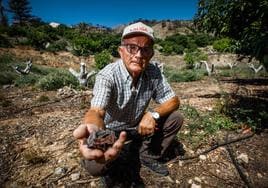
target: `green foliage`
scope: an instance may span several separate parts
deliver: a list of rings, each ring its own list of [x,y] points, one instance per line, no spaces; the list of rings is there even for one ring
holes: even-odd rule
[[[1,35],[0,36],[0,47],[9,48],[7,47],[12,47],[12,45],[7,38]]]
[[[196,108],[193,107],[189,105],[184,105],[181,107],[181,111],[182,110],[184,115],[187,119],[191,119],[193,121],[199,118],[200,116],[200,115]]]
[[[267,72],[264,70],[262,70],[257,73],[256,73],[245,64],[241,64],[241,65],[232,68],[231,70],[229,67],[223,68],[218,67],[217,69],[218,71],[217,76],[222,77],[234,77],[238,79],[252,79],[260,77],[267,77]]]
[[[12,67],[13,60],[14,62],[12,55],[8,54],[4,54],[0,56],[0,85],[12,84],[15,79],[16,79],[17,75],[13,70]]]
[[[164,73],[167,78],[169,82],[187,82],[199,80],[203,78],[205,74],[205,72],[201,70],[179,70],[167,68],[165,68]]]
[[[214,37],[211,36],[207,34],[201,33],[203,34],[198,34],[190,36],[193,38],[193,39],[195,43],[198,47],[205,47],[211,44],[212,44],[213,40],[214,42]]]
[[[223,114],[214,111],[208,112],[199,113],[197,109],[189,105],[182,105],[180,109],[185,119],[186,125],[186,129],[184,133],[179,133],[180,135],[180,139],[185,140],[189,143],[191,143],[191,147],[195,148],[198,147],[203,144],[207,144],[210,138],[214,137],[215,135],[219,133],[219,131],[228,130],[234,130],[238,129],[239,125],[234,122],[233,122],[231,118]]]
[[[214,39],[214,38],[206,34],[196,34],[186,35],[174,34],[176,35],[169,36],[164,40],[159,40],[161,39],[156,40],[156,43],[160,45],[162,48],[160,49],[160,53],[161,52],[165,55],[183,54],[183,53],[187,48],[187,51],[196,51],[197,49],[197,47],[203,47],[211,44]]]
[[[216,51],[221,52],[235,52],[232,49],[233,43],[232,45],[232,40],[228,38],[224,38],[217,40],[213,42],[213,47]]]
[[[31,71],[29,74],[25,75],[21,75],[15,72],[15,70],[11,67],[13,66],[17,66],[16,59],[14,59],[11,54],[6,54],[1,56],[0,57],[0,85],[11,84],[15,84],[15,85],[20,87],[34,85],[38,88],[42,89],[43,90],[54,90],[60,88],[64,86],[68,86],[70,85],[74,87],[78,87],[80,85],[79,84],[76,78],[66,70],[60,69],[50,68],[43,66],[36,65],[32,65]]]
[[[39,79],[40,77],[37,75],[33,74],[30,74],[26,75],[20,75],[16,78],[14,82],[15,86],[21,87],[26,86],[34,85]]]
[[[245,96],[237,96],[232,98],[232,100],[229,100],[223,103],[223,109],[225,109],[223,112],[230,117],[236,122],[239,124],[245,125],[254,129],[260,130],[261,129],[267,128],[268,116],[267,109],[268,105],[267,101],[264,100],[260,98],[257,98]]]
[[[197,14],[194,20],[195,24],[200,30],[213,33],[217,36],[228,37],[238,41],[238,44],[236,50],[237,52],[250,55],[255,57],[261,61],[264,65],[268,67],[264,62],[264,57],[267,53],[268,39],[267,25],[268,9],[268,2],[265,0],[250,1],[240,0],[235,1],[215,0],[199,0],[199,6]]]
[[[106,50],[102,51],[102,52],[95,55],[95,65],[98,70],[100,70],[106,66],[107,64],[111,63],[112,60],[111,55],[107,50]]]
[[[187,66],[187,68],[191,69],[194,68],[195,63],[200,62],[202,60],[207,60],[208,58],[208,56],[206,54],[199,50],[195,50],[197,51],[187,51],[185,56],[184,57],[184,61],[186,62]]]
[[[56,70],[52,72],[45,76],[44,76],[40,79],[39,80],[36,85],[37,87],[43,90],[55,90],[60,88],[64,86],[68,86],[70,85],[76,87],[79,85],[79,84],[76,78],[71,74],[67,71],[63,70]]]
[[[202,125],[201,125],[206,133],[207,134],[213,134],[222,129],[229,130],[237,128],[235,124],[234,124],[230,118],[222,114],[216,114],[212,116],[211,115],[207,116],[204,116],[202,120]]]
[[[67,45],[68,47],[68,42],[64,40],[58,40],[56,41],[51,44],[50,44],[48,48],[46,48],[47,51],[54,52],[62,51],[66,50]]]

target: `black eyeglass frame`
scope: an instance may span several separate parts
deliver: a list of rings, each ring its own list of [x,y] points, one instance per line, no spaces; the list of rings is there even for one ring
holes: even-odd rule
[[[152,55],[154,50],[153,51],[153,47],[151,46],[141,47],[135,44],[121,44],[121,46],[126,47],[126,48],[128,52],[129,53],[133,55],[137,53],[139,52],[137,51],[140,51],[142,55],[148,57]]]

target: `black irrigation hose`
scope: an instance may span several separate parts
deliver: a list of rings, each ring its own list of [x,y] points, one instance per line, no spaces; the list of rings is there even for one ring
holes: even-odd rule
[[[240,177],[244,183],[245,183],[248,188],[253,188],[252,182],[251,181],[245,174],[239,164],[235,158],[234,154],[232,153],[234,153],[231,147],[232,146],[227,145],[226,148],[229,155],[236,169],[240,176]],[[229,137],[228,133],[226,136],[226,140],[228,141],[228,135]]]
[[[219,147],[223,146],[236,142],[246,139],[247,139],[253,136],[256,133],[250,133],[252,134],[248,134],[244,136],[240,136],[240,137],[228,140],[226,139],[222,142],[220,142],[208,149],[204,151],[191,156],[179,156],[172,160],[167,163],[168,164],[175,163],[181,160],[189,160],[197,158],[201,155],[207,154],[208,153],[218,148]]]

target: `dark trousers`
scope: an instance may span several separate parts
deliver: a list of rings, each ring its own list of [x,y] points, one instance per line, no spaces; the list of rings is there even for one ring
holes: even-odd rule
[[[131,143],[125,144],[117,159],[107,164],[100,164],[93,160],[89,161],[90,160],[84,160],[83,165],[90,174],[94,176],[101,176],[105,175],[110,172],[115,175],[117,171],[120,176],[124,175],[124,172],[139,173],[140,168],[141,166],[140,162],[140,158],[147,160],[151,160],[152,159],[156,160],[160,160],[171,143],[176,136],[183,123],[183,118],[181,114],[176,111],[165,117],[161,117],[160,121],[158,122],[157,129],[154,134],[154,135],[148,138],[143,138],[139,136],[137,137],[133,137]],[[129,173],[127,176],[129,177]]]

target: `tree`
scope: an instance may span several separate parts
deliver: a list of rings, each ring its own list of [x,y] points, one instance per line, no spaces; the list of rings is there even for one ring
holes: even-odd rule
[[[0,25],[4,26],[8,26],[8,21],[7,17],[4,12],[5,12],[6,9],[4,7],[2,3],[2,0],[0,0]]]
[[[17,23],[17,24],[21,25],[26,22],[31,20],[34,17],[31,14],[31,8],[28,0],[9,0],[9,4],[10,12],[14,13],[13,14],[13,23]]]
[[[224,37],[228,37],[238,41],[237,52],[241,53],[255,57],[261,61],[268,69],[268,61],[267,64],[264,60],[268,50],[268,0],[257,0],[253,1],[245,0],[199,0],[199,6],[198,11],[194,19],[194,22],[198,29],[215,34],[217,36]]]

